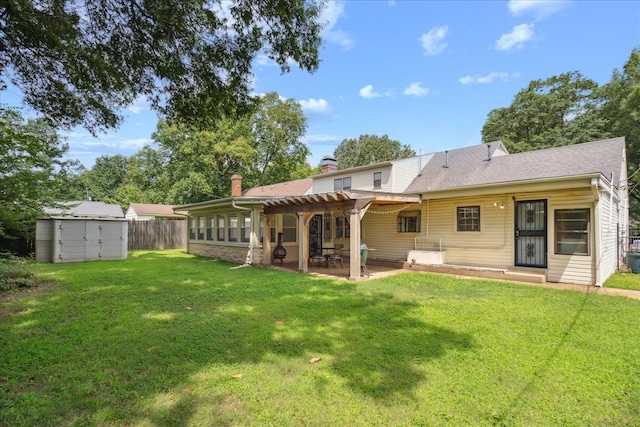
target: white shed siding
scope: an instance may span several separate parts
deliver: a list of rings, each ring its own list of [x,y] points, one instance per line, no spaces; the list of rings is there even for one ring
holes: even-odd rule
[[[133,220],[138,219],[138,217],[135,211],[132,207],[128,207],[126,212],[125,214],[125,218],[129,220]]]
[[[128,222],[123,220],[108,220],[61,218],[39,219],[36,226],[36,261],[41,262],[78,262],[96,260],[113,260],[126,259],[127,255],[128,233]]]

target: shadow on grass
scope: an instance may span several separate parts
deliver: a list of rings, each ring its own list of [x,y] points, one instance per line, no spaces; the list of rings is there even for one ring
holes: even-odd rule
[[[352,282],[339,282],[256,268],[229,270],[231,264],[185,256],[172,257],[161,253],[144,253],[120,263],[90,263],[63,270],[59,279],[73,283],[73,287],[12,303],[11,312],[2,325],[0,342],[7,350],[7,362],[0,369],[0,389],[5,396],[0,424],[23,421],[27,424],[45,419],[51,424],[65,424],[75,420],[132,422],[143,418],[161,425],[177,425],[208,406],[212,415],[208,422],[225,424],[244,411],[242,400],[228,392],[230,374],[243,367],[267,364],[290,366],[291,375],[303,376],[309,367],[309,358],[319,356],[328,376],[339,378],[352,392],[373,399],[386,399],[393,395],[411,399],[413,390],[426,379],[420,363],[445,356],[449,350],[466,351],[474,345],[471,336],[420,320],[415,304],[394,299],[392,292],[366,295]],[[209,382],[213,393],[203,402],[190,388],[203,386],[202,382]],[[315,377],[316,392],[322,392],[324,377]],[[275,384],[286,379],[278,377],[280,368],[274,368]]]

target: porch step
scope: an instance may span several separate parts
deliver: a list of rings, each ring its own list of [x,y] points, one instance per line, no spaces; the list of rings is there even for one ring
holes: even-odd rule
[[[417,271],[423,271],[473,277],[532,283],[546,283],[546,270],[542,269],[516,268],[506,269],[500,269],[480,267],[452,265],[446,264],[437,265],[415,264],[405,263],[403,267],[405,269]]]

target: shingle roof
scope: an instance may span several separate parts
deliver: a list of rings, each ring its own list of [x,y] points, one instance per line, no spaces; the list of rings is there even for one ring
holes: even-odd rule
[[[623,137],[527,152],[495,156],[487,162],[487,145],[484,144],[448,151],[448,167],[445,167],[445,152],[436,153],[417,178],[410,184],[406,191],[410,193],[421,193],[504,183],[512,183],[543,179],[564,178],[599,173],[609,179],[614,172],[614,186],[618,187],[624,153],[625,141]]]
[[[246,189],[242,192],[242,196],[255,197],[276,197],[299,196],[303,195],[312,186],[313,178],[305,178],[296,180]]]
[[[175,205],[155,204],[131,203],[130,206],[138,215],[146,215],[167,216],[171,216],[175,215],[173,208]]]

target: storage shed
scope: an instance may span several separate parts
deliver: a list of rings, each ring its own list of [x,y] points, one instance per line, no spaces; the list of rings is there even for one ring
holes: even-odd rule
[[[36,220],[36,262],[78,262],[100,260],[119,260],[127,258],[128,233],[128,222],[124,219],[98,219],[67,217],[50,217]]]

